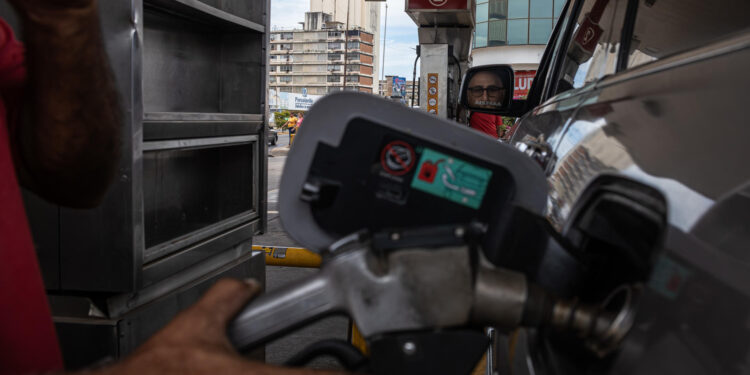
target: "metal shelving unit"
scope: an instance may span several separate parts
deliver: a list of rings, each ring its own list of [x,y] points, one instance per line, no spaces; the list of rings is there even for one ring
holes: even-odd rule
[[[43,274],[50,297],[66,362],[69,366],[85,365],[104,356],[117,357],[128,353],[170,319],[181,308],[193,303],[212,280],[227,275],[263,279],[264,267],[263,256],[251,254],[252,237],[266,228],[266,137],[265,120],[269,0],[99,0],[103,34],[124,110],[119,176],[100,207],[92,210],[73,210],[52,205],[26,192],[25,198]],[[81,340],[81,335],[88,335],[92,340]],[[8,5],[0,3],[3,12]]]

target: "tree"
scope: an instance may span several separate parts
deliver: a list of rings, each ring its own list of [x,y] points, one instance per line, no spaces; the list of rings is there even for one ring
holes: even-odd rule
[[[281,110],[283,111],[275,112],[274,115],[274,123],[276,128],[282,128],[283,126],[288,120],[290,116],[290,112],[286,110]]]

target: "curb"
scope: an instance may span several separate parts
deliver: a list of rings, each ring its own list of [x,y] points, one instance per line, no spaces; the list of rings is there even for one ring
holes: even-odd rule
[[[269,151],[269,155],[274,156],[287,156],[287,155],[289,151],[289,147],[287,146],[283,146],[285,147],[277,147]]]

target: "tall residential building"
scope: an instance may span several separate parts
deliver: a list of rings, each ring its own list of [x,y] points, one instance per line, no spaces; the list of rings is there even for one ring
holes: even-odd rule
[[[303,30],[277,30],[271,32],[270,51],[269,88],[278,92],[301,93],[315,95],[322,95],[330,92],[343,90],[345,84],[347,89],[368,93],[376,92],[373,88],[377,89],[374,52],[374,35],[358,26],[351,26],[347,31],[340,22],[334,21],[332,15],[320,12],[307,12]],[[346,60],[346,71],[343,70]]]
[[[527,93],[555,23],[559,17],[566,0],[476,0],[476,22],[473,48],[471,54],[471,66],[477,66],[495,64],[504,64],[511,65],[516,72],[515,92],[517,97],[522,97]]]
[[[373,35],[373,55],[375,63],[374,66],[374,74],[376,80],[373,86],[373,92],[377,92],[378,88],[377,83],[377,77],[379,77],[379,65],[381,53],[381,34],[380,30],[381,20],[381,10],[384,2],[360,0],[310,0],[310,11],[329,14],[333,22],[339,22],[345,26],[347,25],[347,19],[350,28],[359,28],[364,30]]]

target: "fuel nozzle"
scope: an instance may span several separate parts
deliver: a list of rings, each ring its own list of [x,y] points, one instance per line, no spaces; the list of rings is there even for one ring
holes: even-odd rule
[[[583,304],[574,299],[557,299],[537,285],[528,283],[524,274],[508,270],[480,268],[476,279],[472,317],[473,323],[492,327],[506,332],[519,327],[547,327],[557,332],[575,335],[593,352],[602,357],[616,349],[633,324],[636,297],[639,291],[639,286],[624,285],[615,290],[600,305]]]
[[[635,312],[635,303],[641,287],[632,285],[623,285],[615,290],[599,305],[581,304],[574,300],[559,300],[554,304],[546,325],[561,332],[572,333],[581,339],[589,349],[601,357],[605,356],[617,348],[633,325]]]

